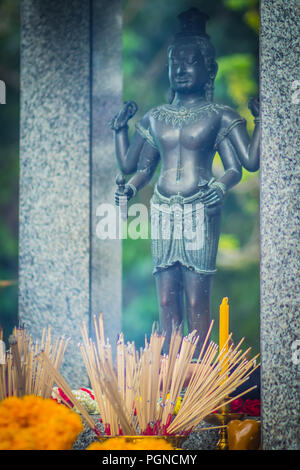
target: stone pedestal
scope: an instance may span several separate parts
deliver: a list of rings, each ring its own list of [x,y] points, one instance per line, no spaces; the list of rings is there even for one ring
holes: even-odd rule
[[[109,121],[121,106],[121,4],[120,0],[106,1],[73,0],[66,2],[55,0],[22,0],[21,67],[21,125],[20,170],[19,289],[19,317],[35,338],[40,338],[43,326],[51,325],[54,336],[66,335],[72,338],[66,353],[62,373],[72,387],[82,386],[86,375],[78,348],[80,337],[79,327],[81,320],[89,323],[92,316],[103,311],[107,334],[112,338],[112,345],[121,327],[121,245],[119,241],[107,242],[95,238],[95,209],[103,202],[114,202],[115,178],[117,171],[112,132],[109,128]]]

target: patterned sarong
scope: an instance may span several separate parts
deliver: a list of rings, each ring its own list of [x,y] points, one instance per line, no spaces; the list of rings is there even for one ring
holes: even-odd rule
[[[201,202],[201,194],[200,192],[190,197],[183,197],[180,195],[175,195],[169,198],[159,193],[156,186],[151,202],[151,244],[153,263],[154,266],[153,273],[154,274],[173,265],[178,262],[187,268],[203,274],[214,274],[216,271],[216,259],[220,232],[221,218],[221,208],[215,212],[209,210]]]

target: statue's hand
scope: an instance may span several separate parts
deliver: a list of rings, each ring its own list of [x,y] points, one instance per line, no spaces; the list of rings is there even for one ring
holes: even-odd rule
[[[215,181],[209,185],[208,189],[203,196],[202,195],[201,202],[207,207],[212,207],[221,205],[226,192],[225,185],[222,183]]]
[[[123,107],[117,115],[115,115],[111,122],[111,128],[116,131],[121,129],[127,126],[128,121],[135,115],[138,109],[137,104],[133,101],[128,101],[126,102],[125,102]]]
[[[124,198],[126,197],[127,199],[127,201],[131,199],[133,197],[134,193],[133,189],[130,186],[126,185],[124,191],[116,190],[115,195],[115,203],[118,207],[120,204],[120,198]],[[121,199],[121,203],[122,203],[122,199]],[[124,202],[124,199],[123,200]]]
[[[251,112],[254,117],[254,118],[259,117],[259,99],[257,98],[251,97],[248,103],[248,108],[249,108]]]

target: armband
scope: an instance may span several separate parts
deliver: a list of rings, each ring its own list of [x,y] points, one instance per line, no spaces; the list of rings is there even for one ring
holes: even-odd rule
[[[236,126],[242,124],[246,124],[246,120],[244,119],[236,119],[225,129],[220,131],[220,132],[217,137],[214,148],[215,148],[216,151],[222,141],[227,137]]]
[[[150,132],[149,129],[144,128],[140,123],[137,123],[135,127],[136,127],[137,132],[151,145],[156,149],[157,149],[157,146],[155,142],[153,137]]]

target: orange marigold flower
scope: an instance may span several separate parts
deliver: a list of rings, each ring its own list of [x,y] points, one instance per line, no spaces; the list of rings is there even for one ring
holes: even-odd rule
[[[145,437],[139,438],[132,438],[129,436],[125,436],[123,437],[119,437],[109,438],[102,442],[95,442],[89,445],[86,450],[174,450],[173,444],[162,438]]]
[[[15,397],[8,397],[0,403],[0,450],[70,450],[79,433],[83,430],[83,426],[80,416],[66,407],[61,406],[51,399],[44,399],[37,396],[29,395],[21,398]]]

